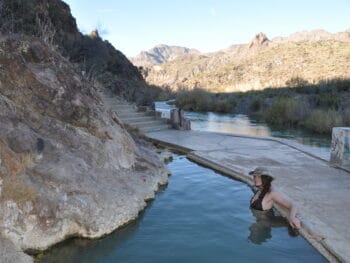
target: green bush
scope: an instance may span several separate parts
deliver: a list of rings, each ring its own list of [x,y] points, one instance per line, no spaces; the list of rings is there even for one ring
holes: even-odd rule
[[[180,92],[176,97],[176,106],[183,109],[187,110],[196,111],[212,111],[213,109],[213,99],[210,93],[205,91],[201,89],[195,89],[191,91]]]
[[[350,126],[350,107],[349,107],[345,109],[344,110],[342,113],[343,122],[345,126]]]
[[[340,99],[338,95],[339,94],[331,93],[322,93],[317,96],[316,103],[317,106],[327,108],[332,108],[336,109],[339,107]]]
[[[269,124],[279,126],[293,126],[297,124],[298,123],[298,119],[296,117],[295,113],[297,108],[297,104],[295,100],[293,98],[287,97],[280,97],[271,104],[270,108],[269,108],[265,117],[265,121]]]
[[[262,108],[262,103],[261,99],[257,98],[255,98],[251,103],[249,109],[251,112],[255,113],[261,110]]]
[[[195,111],[209,111],[225,113],[229,113],[233,111],[237,104],[237,103],[233,95],[220,93],[213,94],[202,89],[195,89],[191,91],[182,91],[178,93],[176,97],[176,101],[175,105],[179,108],[186,110]]]
[[[310,130],[319,133],[327,134],[331,133],[333,127],[340,126],[344,125],[343,124],[343,120],[341,114],[337,111],[333,109],[327,110],[315,109],[306,120],[304,124],[305,127]]]

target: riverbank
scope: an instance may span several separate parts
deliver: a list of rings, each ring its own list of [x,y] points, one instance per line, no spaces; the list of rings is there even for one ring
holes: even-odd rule
[[[214,93],[199,88],[187,91],[181,91],[176,94],[176,107],[189,111],[206,112],[229,113],[249,115],[264,121],[272,127],[285,128],[297,127],[306,129],[319,134],[330,134],[332,127],[339,126],[350,126],[350,106],[348,102],[350,97],[350,91],[349,80],[345,79],[334,79],[321,82],[313,85],[302,82],[297,82],[289,87],[271,88],[267,88],[263,90],[253,90],[245,92],[221,93]]]
[[[350,238],[349,213],[344,207],[350,206],[348,190],[350,186],[350,176],[349,172],[331,167],[328,162],[327,156],[321,156],[315,151],[311,153],[306,145],[300,149],[298,144],[290,145],[278,141],[259,138],[205,132],[183,131],[168,130],[150,133],[146,135],[156,143],[174,148],[187,154],[188,158],[201,164],[212,168],[230,176],[250,184],[252,183],[251,178],[247,176],[248,171],[258,166],[268,166],[277,177],[274,184],[277,190],[282,192],[297,204],[303,224],[300,233],[323,255],[331,262],[350,262],[349,242]],[[276,208],[283,214],[282,209]]]

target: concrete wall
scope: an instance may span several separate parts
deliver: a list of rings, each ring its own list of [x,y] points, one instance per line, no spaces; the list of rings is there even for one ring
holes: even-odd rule
[[[345,168],[350,168],[350,127],[334,127],[332,131],[332,144],[330,162],[335,165],[338,166]]]

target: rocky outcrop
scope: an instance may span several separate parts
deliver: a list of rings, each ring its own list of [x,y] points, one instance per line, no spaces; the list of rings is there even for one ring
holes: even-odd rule
[[[188,54],[199,54],[201,53],[197,50],[184,47],[174,46],[163,45],[165,44],[161,45],[158,45],[153,48],[148,50],[149,51],[143,51],[138,55],[134,57],[130,58],[130,60],[135,66],[142,67],[150,67],[155,65],[164,63],[168,61],[171,61],[175,59],[180,56]]]
[[[14,245],[10,240],[3,238],[0,235],[0,262],[7,263],[28,263],[32,262],[32,261],[31,257],[22,252],[19,248]]]
[[[268,46],[269,41],[270,42],[266,35],[264,33],[260,32],[261,33],[255,34],[257,35],[253,38],[249,44],[249,48],[257,48],[265,46]]]
[[[107,234],[136,217],[146,205],[145,201],[152,198],[159,185],[167,183],[167,169],[147,143],[134,140],[124,128],[118,117],[108,110],[92,82],[81,75],[79,67],[73,65],[59,53],[37,38],[20,35],[12,35],[0,37],[0,212],[0,230],[5,243],[14,244],[3,253],[3,258],[11,257],[12,246],[31,253],[43,249],[70,236],[97,237]],[[26,262],[25,258],[18,252],[19,256]]]

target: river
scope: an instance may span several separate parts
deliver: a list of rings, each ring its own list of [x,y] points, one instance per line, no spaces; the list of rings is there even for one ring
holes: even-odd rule
[[[321,152],[325,155],[330,155],[331,136],[312,133],[304,129],[278,129],[270,127],[265,123],[248,117],[247,115],[237,114],[222,114],[210,112],[191,112],[185,111],[184,116],[191,120],[191,130],[218,132],[243,135],[255,136],[272,137],[288,139],[313,148]],[[175,106],[170,105],[165,102],[156,102],[155,106],[157,110],[163,112],[163,117],[169,117],[169,113],[171,109],[175,108]]]

